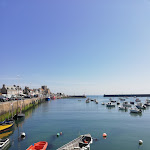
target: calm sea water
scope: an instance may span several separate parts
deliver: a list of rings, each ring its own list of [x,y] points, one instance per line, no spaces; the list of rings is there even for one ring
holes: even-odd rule
[[[91,150],[97,150],[101,149],[110,150],[139,150],[137,149],[146,150],[150,150],[150,109],[148,108],[143,111],[142,115],[134,114],[130,114],[129,110],[125,112],[126,111],[120,111],[117,106],[114,108],[108,108],[104,105],[101,105],[101,102],[109,102],[109,98],[105,98],[101,96],[87,96],[94,99],[95,97],[99,102],[99,104],[95,104],[95,102],[85,103],[85,99],[64,99],[52,100],[48,102],[43,103],[34,109],[31,110],[26,113],[26,118],[16,123],[12,131],[10,131],[9,137],[11,141],[11,145],[10,150],[24,150],[30,146],[30,145],[39,141],[46,141],[49,143],[48,150],[55,150],[70,141],[82,134],[90,133],[93,137],[98,139],[98,141],[94,141],[91,145]],[[21,132],[25,132],[26,136],[24,140],[21,140],[19,137]],[[143,145],[139,146],[138,142],[141,138],[144,142]],[[102,135],[104,132],[108,135],[106,139],[103,139]],[[64,134],[56,138],[56,134],[62,132]],[[133,97],[126,100],[129,101],[133,101]],[[144,102],[147,98],[140,98]],[[114,98],[114,100],[118,100],[118,98]]]

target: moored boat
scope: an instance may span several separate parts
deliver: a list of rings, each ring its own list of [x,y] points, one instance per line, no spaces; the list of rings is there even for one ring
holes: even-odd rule
[[[13,126],[14,124],[14,122],[12,121],[2,121],[4,122],[0,122],[0,132],[6,131],[7,130]]]
[[[131,102],[129,103],[134,105],[134,102]]]
[[[120,102],[117,102],[117,105],[120,105]]]
[[[141,102],[142,101],[138,98],[137,97],[135,101],[137,102]]]
[[[125,98],[118,98],[122,101],[125,101]]]
[[[102,101],[101,105],[105,105],[104,101],[103,103]]]
[[[98,102],[99,101],[95,100],[95,103],[98,104]]]
[[[0,150],[6,149],[6,147],[9,148],[7,147],[10,143],[10,141],[7,137],[6,139],[0,139]]]
[[[57,149],[58,150],[75,150],[73,149],[82,150],[89,150],[90,148],[90,144],[94,143],[93,142],[93,140],[90,134],[84,134],[86,135],[82,135],[72,141]]]
[[[47,146],[48,146],[48,142],[44,141],[40,141],[40,142],[35,143],[25,150],[46,150]]]
[[[89,103],[91,101],[88,99],[87,98],[86,103]]]
[[[123,102],[123,106],[126,107],[132,107],[130,106],[132,105],[127,102]]]
[[[127,107],[119,106],[119,110],[127,110]]]
[[[46,101],[50,101],[50,97],[46,97],[45,99]]]
[[[135,108],[131,108],[130,111],[130,113],[142,113],[141,109]]]
[[[53,100],[55,100],[57,98],[54,96],[49,97]]]
[[[115,107],[115,104],[113,104],[110,102],[109,101],[106,105],[106,107]]]
[[[111,100],[112,104],[113,103],[117,102],[115,100]]]
[[[136,107],[139,109],[145,109],[146,107],[146,105],[144,105],[141,103],[137,103]]]

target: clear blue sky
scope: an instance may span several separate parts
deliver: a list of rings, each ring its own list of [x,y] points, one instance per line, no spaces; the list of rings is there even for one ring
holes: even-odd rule
[[[22,86],[29,85],[33,88],[39,87],[42,85],[48,85],[52,92],[63,92],[67,94],[93,94],[134,93],[150,93],[150,0],[63,0],[10,0],[0,0],[0,59],[1,63],[0,78],[0,87],[4,83],[7,85],[11,85],[17,83],[17,75],[20,76],[19,82]]]

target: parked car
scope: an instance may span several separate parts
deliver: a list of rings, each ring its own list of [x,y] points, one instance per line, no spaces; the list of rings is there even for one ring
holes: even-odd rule
[[[26,96],[23,97],[25,98],[31,98],[31,96],[30,95],[26,95]]]
[[[0,96],[0,102],[5,102],[6,100],[6,99],[4,96]]]

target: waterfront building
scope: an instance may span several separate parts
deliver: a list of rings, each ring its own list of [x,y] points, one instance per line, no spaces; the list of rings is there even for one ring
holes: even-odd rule
[[[13,95],[23,94],[23,89],[22,91],[21,87],[15,85],[11,86],[6,86],[4,83],[3,86],[1,90],[1,92],[2,94]]]

